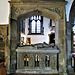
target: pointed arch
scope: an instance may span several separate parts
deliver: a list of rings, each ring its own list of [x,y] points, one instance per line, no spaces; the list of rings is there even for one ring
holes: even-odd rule
[[[40,15],[51,19],[56,20],[60,19],[61,17],[57,12],[56,14],[55,9],[51,9],[43,8],[38,7],[38,9],[33,9],[29,10],[25,13],[20,13],[20,14],[17,18],[17,19],[22,20],[26,18],[28,18],[34,15]]]

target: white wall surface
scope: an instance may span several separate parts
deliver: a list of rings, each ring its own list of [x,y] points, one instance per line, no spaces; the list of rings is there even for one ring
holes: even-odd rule
[[[8,24],[9,22],[9,5],[8,0],[0,0],[0,24]]]
[[[25,42],[26,42],[26,38],[29,37],[31,38],[31,44],[42,43],[44,42],[49,43],[49,38],[48,34],[52,33],[50,31],[49,25],[50,23],[50,19],[49,19],[45,17],[44,16],[43,21],[44,33],[44,35],[27,35],[28,33],[29,24],[28,26],[29,22],[28,24],[29,20],[27,19],[26,18],[26,22],[25,26],[26,24],[25,28],[26,27],[25,31],[26,29],[25,33],[26,34],[22,36],[25,38]],[[52,23],[55,27],[55,22],[54,21]]]
[[[64,1],[68,1],[68,2],[65,7],[66,7],[66,18],[68,22],[69,20],[69,16],[71,7],[74,0],[66,0]]]

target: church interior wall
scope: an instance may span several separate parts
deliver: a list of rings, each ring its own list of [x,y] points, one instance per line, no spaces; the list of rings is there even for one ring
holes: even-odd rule
[[[9,12],[5,10],[1,10],[1,14],[0,15],[1,15],[0,20],[0,24],[9,24],[10,29],[11,28],[9,33],[12,34],[8,36],[9,39],[7,40],[11,39],[10,40],[10,44],[11,42],[10,48],[11,50],[9,55],[9,52],[8,50],[8,54],[9,56],[8,57],[8,64],[7,68],[10,73],[10,70],[12,71],[11,72],[15,72],[16,66],[16,54],[15,50],[18,44],[16,43],[18,42],[17,37],[18,36],[20,35],[17,35],[17,16],[15,19],[13,16],[13,18],[9,20],[9,16],[10,18],[9,13]],[[60,66],[63,66],[61,67],[60,67],[60,71],[61,73],[63,69],[65,73],[66,72],[65,68],[66,70],[66,64],[65,59],[66,61],[65,57],[66,59],[66,50],[65,35],[65,30],[64,32],[65,28],[65,15],[64,17],[65,13],[65,12],[62,13],[64,13],[63,16],[63,20],[61,17],[61,20],[56,21],[56,31],[55,29],[56,33],[55,36],[56,34],[56,39],[55,37],[56,41],[56,45],[57,43],[58,45],[61,50],[60,59],[59,57],[60,63],[59,62]],[[70,48],[71,44],[71,40],[70,35],[71,37],[71,33],[70,26],[71,28],[70,22],[67,27],[67,29],[69,28],[69,30],[68,29],[67,31],[67,38],[68,36],[67,41],[67,47],[68,45],[67,50],[69,51],[68,54],[70,54],[69,59],[71,59],[71,55],[70,52],[71,54],[71,46]],[[3,9],[6,9],[7,6],[7,8],[9,11],[9,4],[8,7],[6,4],[6,7],[4,7],[6,8],[2,7],[3,5],[1,6],[2,8],[1,9],[5,8]],[[9,58],[10,58],[10,53],[11,54],[11,61]],[[71,64],[71,60],[70,61],[69,65],[70,64]],[[70,65],[69,67],[68,65],[68,68],[72,66]],[[11,69],[9,69],[10,65],[11,67]],[[11,36],[13,38],[10,39],[10,38]],[[6,2],[7,5],[9,3]],[[29,9],[31,8],[33,7],[29,7]],[[18,37],[19,40],[21,38]],[[3,0],[0,1],[2,2],[5,0],[1,1]],[[65,11],[65,9],[63,9],[64,11]],[[30,37],[29,34],[28,37]],[[61,59],[63,59],[63,63],[62,60]],[[47,16],[49,16],[48,14]],[[5,11],[7,12],[4,12]],[[2,13],[3,12],[5,13]],[[6,15],[3,15],[4,14]],[[48,41],[47,42],[48,44]]]

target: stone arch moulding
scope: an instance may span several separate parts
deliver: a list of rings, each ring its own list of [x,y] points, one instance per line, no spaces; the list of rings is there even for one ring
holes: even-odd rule
[[[58,8],[52,9],[42,8],[38,7],[40,8],[36,9],[27,10],[27,12],[18,14],[20,16],[17,16],[17,19],[23,20],[23,19],[31,17],[33,15],[40,15],[54,20],[57,20],[61,18],[61,13],[59,9]]]
[[[31,17],[32,15],[40,15],[52,19],[52,20],[58,20],[61,19],[61,13],[60,13],[60,10],[57,8],[56,9],[47,9],[47,8],[41,8],[39,7],[38,9],[31,9],[31,10],[27,10],[27,12],[26,13],[21,13],[17,15],[17,26],[18,28],[17,29],[18,29],[18,32],[17,33],[19,34],[17,36],[20,37],[20,32],[19,32],[20,30],[19,29],[20,27],[19,27],[20,25],[19,25],[21,21],[24,20],[25,18],[28,18]],[[18,44],[20,40],[20,38],[18,38]],[[58,9],[59,12],[57,12]],[[56,9],[57,9],[57,10]],[[57,12],[57,13],[56,12]],[[58,13],[59,13],[59,14]],[[19,15],[19,16],[18,15]]]
[[[24,13],[20,11],[18,13],[16,17],[15,15],[15,19],[17,19],[17,23],[18,27],[17,25],[18,29],[17,27],[18,31],[17,33],[19,34],[16,36],[20,37],[20,31],[19,33],[20,29],[19,31],[20,26],[19,28],[20,24],[19,26],[20,23],[23,19],[31,17],[33,15],[39,15],[49,18],[53,20],[60,20],[62,18],[61,15],[61,10],[59,8],[55,8],[51,9],[52,8],[48,9],[50,8],[45,8],[41,7],[43,8],[40,7],[33,9],[30,10],[30,9],[26,11],[27,10],[21,10],[25,12]],[[18,40],[18,44],[20,40],[20,39],[19,37]],[[22,9],[22,8],[21,7],[21,9]],[[18,9],[17,8],[17,10],[18,10]],[[12,18],[13,18],[13,17],[12,16]]]

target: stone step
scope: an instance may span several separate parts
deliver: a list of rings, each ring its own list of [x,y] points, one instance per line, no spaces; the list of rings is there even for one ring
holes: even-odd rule
[[[70,73],[67,75],[75,75],[75,73]]]
[[[9,75],[60,75],[58,74],[22,74],[18,73],[20,74],[12,73],[14,74],[6,74]]]

